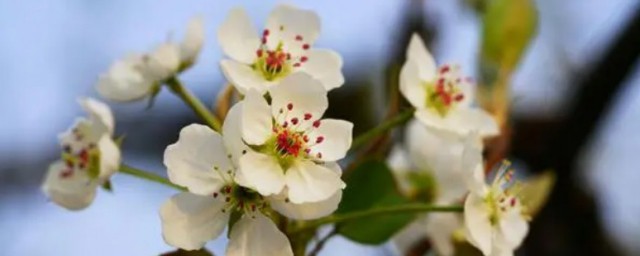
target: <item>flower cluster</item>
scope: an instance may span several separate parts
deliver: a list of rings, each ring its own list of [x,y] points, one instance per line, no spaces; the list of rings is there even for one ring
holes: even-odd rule
[[[320,118],[327,106],[326,91],[318,81],[305,74],[296,74],[285,78],[271,90],[271,105],[255,90],[248,91],[243,100],[235,104],[228,113],[222,129],[222,135],[203,125],[193,124],[182,129],[179,140],[165,151],[164,162],[167,167],[170,181],[185,187],[190,191],[173,196],[161,209],[164,239],[170,244],[186,250],[199,249],[208,241],[220,235],[234,213],[240,218],[234,225],[230,224],[231,233],[226,255],[256,255],[261,253],[269,255],[292,255],[288,240],[268,217],[273,210],[292,219],[314,219],[328,215],[336,209],[341,198],[344,184],[340,178],[341,172],[340,166],[335,162],[343,157],[350,146],[352,124],[346,121]]]
[[[518,247],[527,232],[528,225],[522,215],[517,197],[506,192],[503,187],[512,178],[512,171],[506,172],[507,166],[502,167],[496,175],[496,179],[490,187],[484,186],[484,170],[482,156],[482,139],[499,134],[498,125],[490,114],[472,104],[475,98],[472,78],[461,76],[460,66],[448,64],[437,67],[433,58],[418,35],[414,33],[407,50],[406,61],[400,73],[400,90],[407,100],[416,108],[414,121],[409,124],[407,128],[405,145],[397,147],[390,157],[389,162],[396,172],[397,179],[405,193],[418,199],[443,204],[456,204],[466,197],[464,220],[454,213],[430,213],[417,221],[441,255],[454,255],[452,237],[464,224],[467,240],[482,251],[486,255],[506,255]],[[426,187],[429,191],[419,191]]]
[[[341,57],[334,51],[312,47],[320,32],[320,19],[314,12],[280,4],[270,14],[263,29],[258,32],[243,9],[237,8],[231,11],[217,31],[217,39],[228,59],[220,60],[220,67],[230,86],[228,92],[241,94],[235,101],[230,96],[220,110],[221,121],[181,84],[178,76],[196,63],[204,41],[204,26],[202,18],[190,20],[182,41],[162,43],[149,53],[131,55],[114,63],[97,81],[96,90],[106,99],[121,102],[151,99],[166,85],[199,115],[206,125],[191,124],[181,129],[178,140],[165,149],[163,159],[168,179],[121,164],[120,139],[114,139],[114,117],[108,105],[90,98],[79,99],[80,104],[88,114],[88,118],[79,118],[69,130],[60,135],[61,158],[50,166],[41,189],[52,201],[70,210],[80,210],[92,204],[98,187],[111,190],[110,178],[118,171],[156,181],[182,190],[159,207],[163,238],[167,244],[185,250],[198,250],[227,230],[229,239],[225,255],[296,255],[304,253],[312,234],[323,224],[334,223],[339,226],[328,237],[349,229],[348,221],[383,214],[423,211],[448,211],[421,215],[411,225],[429,238],[439,255],[454,255],[455,247],[451,237],[460,233],[485,255],[511,255],[521,244],[528,231],[528,218],[518,185],[514,186],[513,171],[506,160],[488,185],[486,181],[483,155],[484,140],[501,132],[493,116],[475,104],[475,86],[472,79],[463,75],[460,67],[451,63],[438,66],[418,35],[412,36],[400,74],[399,90],[412,107],[400,122],[393,118],[354,140],[352,122],[322,117],[329,106],[328,92],[344,84]],[[391,186],[378,196],[381,201],[368,202],[372,196],[346,188],[338,161],[345,159],[353,144],[355,150],[368,138],[382,135],[410,118],[403,141],[392,149],[386,163],[391,166],[400,189],[407,198],[397,199],[398,192]],[[365,198],[371,209],[346,206],[335,213],[345,192],[345,203]],[[373,177],[371,184],[354,184],[374,190],[381,186],[379,177]],[[382,163],[376,162],[376,172],[390,178],[389,169]],[[361,161],[355,156],[348,170],[356,170]],[[412,205],[392,205],[409,199],[414,200]],[[462,215],[449,211],[461,211],[461,204],[465,207]],[[317,243],[316,253],[327,239]],[[387,239],[393,234],[383,229]],[[368,150],[359,152],[364,159]],[[402,231],[394,240],[401,241]]]

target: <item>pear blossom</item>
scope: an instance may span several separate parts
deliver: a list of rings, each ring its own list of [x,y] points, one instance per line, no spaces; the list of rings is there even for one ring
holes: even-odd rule
[[[97,91],[104,97],[110,100],[124,102],[137,100],[152,96],[158,92],[159,88],[164,81],[176,75],[180,72],[191,66],[196,61],[203,44],[204,36],[204,31],[203,20],[199,17],[192,19],[187,26],[187,30],[184,38],[180,43],[172,42],[166,42],[159,45],[152,52],[141,54],[132,54],[121,60],[114,62],[107,72],[101,75],[98,80],[96,87]]]
[[[60,143],[63,151],[61,159],[50,165],[42,187],[43,192],[55,203],[70,210],[79,210],[88,207],[95,198],[97,187],[109,181],[109,178],[119,169],[121,153],[117,145],[113,140],[114,121],[112,113],[108,106],[96,100],[88,98],[83,98],[78,101],[89,114],[89,118],[79,118],[69,130],[59,136]]]
[[[289,217],[301,219],[311,219],[328,215],[336,209],[341,197],[341,191],[325,201],[301,204],[294,204],[281,196],[266,197],[251,188],[238,184],[238,160],[250,150],[242,141],[240,128],[244,102],[239,102],[231,108],[222,127],[223,136],[203,125],[193,124],[182,129],[178,141],[166,149],[164,159],[170,181],[185,187],[189,190],[174,196],[161,207],[160,214],[162,222],[163,237],[168,244],[187,250],[194,250],[202,248],[206,242],[219,236],[224,230],[232,215],[239,216],[238,221],[230,227],[230,234],[226,255],[293,255],[288,239],[278,228],[268,216],[271,208]],[[341,171],[334,166],[329,166],[335,172]]]
[[[528,217],[523,214],[523,206],[517,192],[517,187],[512,186],[513,171],[510,167],[510,163],[506,159],[495,175],[492,183],[486,185],[481,150],[473,142],[466,144],[463,159],[463,163],[466,169],[473,172],[466,176],[470,192],[465,201],[464,209],[465,235],[468,241],[485,255],[513,255],[513,251],[520,246],[528,231]]]
[[[316,49],[312,47],[320,32],[320,19],[315,12],[301,9],[288,5],[278,5],[270,14],[267,20],[265,29],[259,34],[252,24],[246,12],[240,8],[236,8],[231,11],[217,33],[219,42],[225,54],[232,59],[221,60],[221,68],[226,78],[244,95],[252,89],[263,95],[270,88],[289,75],[300,72],[304,72],[321,81],[326,91],[341,86],[344,82],[344,78],[341,72],[342,62],[340,55],[333,51],[325,49]]]
[[[416,120],[412,120],[408,125],[406,131],[405,146],[395,146],[389,156],[388,163],[392,169],[402,191],[410,197],[420,200],[441,205],[459,204],[468,191],[463,174],[460,160],[462,156],[463,144],[455,134],[427,127]],[[409,244],[422,235],[429,237],[439,255],[454,255],[454,249],[452,238],[455,231],[462,228],[462,222],[460,216],[454,213],[430,213],[422,216],[400,233],[394,240],[398,246]]]
[[[347,121],[332,119],[320,119],[328,105],[327,93],[320,82],[303,73],[295,73],[285,78],[270,91],[271,106],[261,94],[254,90],[248,91],[243,102],[242,121],[242,140],[249,146],[249,150],[239,159],[238,182],[242,185],[253,189],[266,196],[275,195],[285,192],[288,200],[295,204],[318,202],[329,198],[345,187],[339,173],[326,166],[343,158],[351,145],[353,124]]]
[[[499,131],[497,124],[490,114],[483,110],[472,105],[475,96],[472,79],[462,76],[459,66],[447,64],[437,67],[433,58],[418,35],[414,33],[407,50],[406,61],[401,70],[400,79],[400,91],[409,102],[416,108],[415,117],[425,125],[438,129],[450,131],[461,135],[465,135],[472,131],[478,131],[482,137],[497,135]]]

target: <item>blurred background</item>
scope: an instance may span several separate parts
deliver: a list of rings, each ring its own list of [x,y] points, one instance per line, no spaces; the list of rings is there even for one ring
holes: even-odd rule
[[[110,1],[20,1],[0,0],[0,118],[0,255],[155,255],[173,249],[162,242],[158,208],[175,190],[117,174],[113,180],[114,194],[101,191],[89,209],[79,212],[69,212],[47,201],[39,189],[48,165],[59,157],[57,134],[65,130],[81,112],[76,100],[80,95],[97,97],[94,87],[98,75],[106,70],[112,62],[129,53],[147,51],[169,37],[180,38],[188,19],[198,14],[206,19],[207,40],[198,64],[182,76],[184,83],[206,103],[212,104],[225,82],[217,64],[223,56],[214,34],[231,8],[244,5],[257,28],[261,28],[269,12],[279,1],[114,0]],[[533,222],[530,235],[518,253],[525,255],[640,255],[640,173],[637,162],[640,147],[640,67],[637,62],[640,45],[640,2],[636,0],[536,0],[537,26],[518,61],[513,65],[508,81],[511,86],[511,146],[509,155],[533,173],[552,168],[559,178],[547,205]],[[331,48],[343,54],[346,85],[328,94],[332,102],[329,115],[355,121],[357,133],[377,123],[386,111],[386,87],[390,70],[402,63],[409,36],[413,31],[419,32],[426,40],[439,63],[450,62],[459,63],[464,71],[486,82],[492,71],[480,66],[485,60],[481,52],[487,7],[482,1],[448,0],[379,0],[331,1],[287,1],[300,7],[315,10],[322,19],[322,32],[316,44],[320,47]],[[112,104],[116,117],[117,133],[128,135],[124,145],[124,162],[163,175],[162,156],[165,147],[176,140],[180,128],[198,119],[175,95],[162,91],[152,109],[146,110],[146,103]],[[321,255],[393,255],[389,246],[361,246],[336,237],[330,241]],[[223,237],[206,246],[215,253],[223,253],[226,242]],[[506,49],[519,42],[519,34],[508,34],[499,49]],[[522,23],[517,17],[500,23],[507,26]]]

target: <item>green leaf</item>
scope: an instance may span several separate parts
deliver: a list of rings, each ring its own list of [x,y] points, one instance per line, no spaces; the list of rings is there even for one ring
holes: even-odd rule
[[[228,222],[227,237],[230,238],[230,235],[233,227],[236,222],[241,218],[242,214],[242,212],[235,210],[233,210],[231,214]]]
[[[204,248],[196,251],[188,251],[180,249],[174,251],[161,254],[159,255],[162,256],[214,256],[214,254],[209,251],[208,250]]]
[[[402,196],[396,188],[393,175],[385,163],[378,161],[370,161],[362,164],[354,171],[347,181],[348,185],[344,191],[342,200],[336,213],[344,214],[345,213],[405,204],[410,203],[410,201]],[[380,244],[386,241],[414,219],[416,213],[409,213],[405,214],[397,214],[359,219],[341,224],[337,226],[338,233],[356,242],[367,244]]]
[[[105,190],[111,192],[113,192],[113,189],[112,184],[110,180],[107,180],[107,181],[103,183],[101,187]]]

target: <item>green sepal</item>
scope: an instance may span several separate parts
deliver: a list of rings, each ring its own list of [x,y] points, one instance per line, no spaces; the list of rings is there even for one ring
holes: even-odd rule
[[[153,85],[150,90],[150,95],[148,101],[148,103],[146,109],[147,110],[151,109],[155,103],[155,99],[161,90],[163,84],[157,83]]]
[[[231,214],[228,222],[227,237],[230,238],[231,233],[232,229],[237,221],[239,221],[242,216],[242,212],[237,210],[233,210]]]
[[[108,180],[102,184],[101,187],[105,190],[109,192],[113,192],[113,188],[112,183],[110,180]]]

